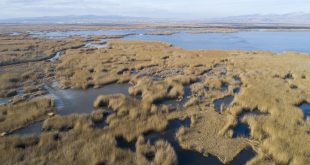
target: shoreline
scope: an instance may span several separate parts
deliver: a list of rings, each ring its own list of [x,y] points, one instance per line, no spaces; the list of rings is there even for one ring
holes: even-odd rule
[[[63,31],[61,32],[68,31],[95,30],[115,30],[138,29],[161,29],[165,30],[168,29],[185,30],[189,30],[191,29],[199,31],[200,30],[211,30],[214,32],[220,32],[224,30],[222,29],[227,29],[229,31],[234,30],[238,31],[255,30],[273,30],[277,31],[290,30],[297,30],[310,31],[310,25],[305,25],[283,24],[250,24],[228,23],[188,23],[170,24],[166,23],[160,24],[149,23],[129,24],[124,24],[120,25],[116,24],[107,25],[101,24],[55,24],[51,23],[43,24],[10,24],[0,23],[0,34],[8,34],[16,32],[19,33],[26,33],[29,31]]]

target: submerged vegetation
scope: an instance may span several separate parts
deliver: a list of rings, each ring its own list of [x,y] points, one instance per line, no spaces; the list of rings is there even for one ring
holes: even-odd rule
[[[89,38],[77,37],[66,39],[61,42],[68,42],[62,56],[57,62],[39,61],[34,63],[5,66],[0,68],[0,93],[2,98],[10,98],[11,102],[0,106],[0,131],[4,133],[0,139],[0,162],[7,164],[143,164],[167,165],[182,164],[171,144],[163,139],[151,144],[145,137],[151,132],[161,133],[166,130],[171,120],[190,118],[191,122],[188,127],[180,127],[174,136],[183,149],[195,151],[205,156],[216,156],[222,164],[232,162],[237,155],[248,147],[252,147],[257,155],[246,164],[310,164],[310,158],[310,135],[310,120],[305,118],[303,113],[296,105],[310,101],[310,56],[293,53],[276,54],[271,52],[257,51],[190,51],[173,47],[169,44],[157,42],[109,40],[106,48],[71,47],[77,43],[83,43],[87,40],[97,40],[103,36],[94,36]],[[92,113],[65,115],[58,115],[52,99],[44,86],[51,86],[52,81],[57,81],[62,89],[73,88],[79,90],[102,87],[108,84],[119,83],[131,84],[128,90],[129,96],[117,93],[110,95],[98,95],[93,102]],[[42,133],[37,136],[33,135],[24,137],[6,134],[39,120],[43,120]],[[247,124],[250,130],[250,137],[233,137],[235,128],[239,122]],[[135,143],[134,150],[122,148],[116,144],[119,137],[130,143]],[[168,99],[175,103],[187,100],[180,109],[164,103]],[[223,105],[217,101],[228,97],[229,101]],[[42,50],[55,53],[60,47],[47,51],[43,45]],[[20,52],[14,58],[23,59],[24,53]],[[13,55],[7,54],[4,60],[13,60]],[[4,38],[12,38],[10,42],[16,41],[16,37],[0,36]],[[28,43],[28,39],[23,38],[18,40]],[[46,43],[56,42],[47,39]]]

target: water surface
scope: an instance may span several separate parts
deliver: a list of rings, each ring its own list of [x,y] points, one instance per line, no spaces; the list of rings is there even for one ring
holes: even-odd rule
[[[247,32],[225,33],[206,33],[192,34],[184,32],[176,33],[172,35],[134,35],[125,37],[126,40],[144,40],[161,41],[170,43],[175,46],[183,48],[192,50],[197,49],[212,49],[235,50],[265,50],[277,52],[289,51],[293,51],[304,52],[310,53],[310,48],[307,43],[310,43],[310,32],[278,32],[256,31],[245,31]]]
[[[303,103],[298,107],[303,111],[304,115],[304,119],[307,119],[310,115],[310,103]]]
[[[177,30],[169,29],[126,29],[122,30],[79,30],[63,31],[41,32],[29,32],[30,35],[49,38],[60,39],[78,35],[83,37],[97,35],[120,35],[133,34],[123,38],[126,40],[137,40],[160,41],[173,44],[174,46],[192,50],[197,49],[205,49],[242,50],[264,50],[277,52],[292,51],[310,53],[310,48],[307,43],[310,43],[310,32],[304,32],[292,31],[288,32],[280,31],[282,32],[268,31],[244,31],[232,33],[191,33],[184,31],[175,32]],[[147,35],[148,32],[158,32],[161,31],[172,31],[177,33],[170,35]]]
[[[42,129],[43,122],[36,122],[34,123],[33,123],[23,128],[17,130],[12,133],[12,135],[20,135],[24,136],[31,135],[39,135],[41,133]]]
[[[129,84],[110,84],[98,89],[92,88],[86,89],[88,90],[69,89],[63,90],[56,87],[46,87],[50,94],[54,97],[56,109],[57,109],[57,113],[61,115],[69,115],[75,113],[79,114],[84,113],[89,113],[93,111],[93,103],[97,97],[97,96],[101,95],[122,94],[129,96],[128,90],[129,86]]]

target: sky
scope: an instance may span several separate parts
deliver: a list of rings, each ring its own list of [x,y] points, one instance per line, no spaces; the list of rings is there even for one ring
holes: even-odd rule
[[[254,14],[280,14],[298,12],[310,12],[310,0],[0,0],[0,19],[23,17],[59,16],[68,15],[109,15],[132,16],[158,18],[208,18],[212,18]]]

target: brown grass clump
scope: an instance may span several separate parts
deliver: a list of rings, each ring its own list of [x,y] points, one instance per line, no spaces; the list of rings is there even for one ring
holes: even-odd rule
[[[118,165],[129,164],[134,164],[135,160],[135,153],[117,148],[115,138],[108,135],[97,133],[88,134],[90,132],[80,132],[70,131],[72,132],[60,133],[46,133],[42,135],[33,142],[28,140],[35,138],[31,137],[10,137],[1,138],[1,155],[8,155],[6,156],[1,156],[1,162],[8,164],[66,164],[106,164],[110,165],[114,164]]]
[[[102,109],[94,111],[91,113],[91,117],[92,121],[96,122],[94,123],[102,122],[105,118],[105,117],[109,115],[109,114],[108,110]]]
[[[166,79],[162,81],[153,81],[149,79],[139,79],[134,86],[130,87],[128,92],[132,95],[137,95],[141,94],[143,100],[152,103],[166,99],[172,98],[183,97],[184,93],[184,85],[187,85],[197,80],[193,77],[187,76],[174,76],[176,77],[171,77]]]
[[[56,116],[52,118],[50,118],[44,121],[43,128],[43,130],[50,131],[68,131],[72,129],[76,130],[74,131],[83,130],[87,130],[91,127],[93,127],[93,123],[89,115],[82,116],[76,115],[73,115],[64,117],[58,116]]]
[[[115,112],[107,118],[107,123],[109,124],[109,128],[106,130],[116,136],[120,136],[124,137],[127,141],[131,141],[136,138],[143,133],[151,131],[157,131],[159,132],[165,129],[168,123],[163,114],[166,112],[159,110],[151,112],[152,107],[148,104],[141,101],[135,100],[127,97],[123,95],[114,95],[110,96],[98,96],[94,103],[94,107],[98,108],[103,106],[104,107],[106,106]]]
[[[0,113],[1,117],[0,132],[10,132],[16,129],[20,128],[37,120],[42,119],[48,112],[52,111],[52,106],[51,101],[50,99],[42,98],[38,98],[30,101],[23,102],[13,105],[0,106]]]
[[[169,143],[166,142],[162,140],[156,141],[154,145],[152,145],[146,142],[143,137],[139,137],[136,143],[136,155],[138,163],[139,164],[145,164],[164,165],[176,165],[177,163],[177,157],[175,152]]]
[[[15,88],[17,87],[20,80],[20,78],[18,74],[10,73],[4,73],[0,75],[0,88],[1,92],[0,93],[0,97],[10,97],[16,95],[16,93],[17,93]]]
[[[152,116],[136,119],[128,119],[122,120],[118,118],[114,118],[112,119],[108,122],[109,126],[108,131],[112,134],[116,136],[120,136],[124,137],[127,141],[131,141],[138,137],[140,135],[147,132],[154,131],[158,132],[163,131],[166,127],[168,123],[164,116],[150,115]]]

